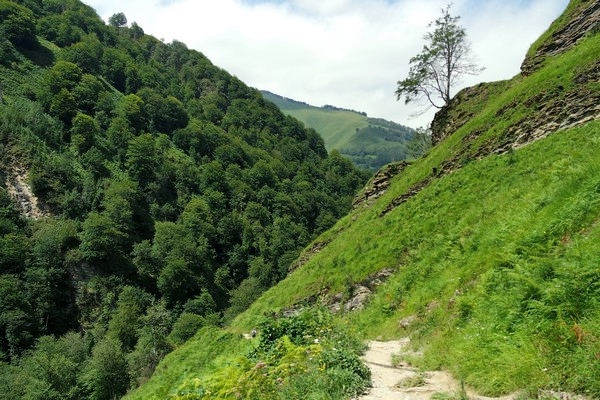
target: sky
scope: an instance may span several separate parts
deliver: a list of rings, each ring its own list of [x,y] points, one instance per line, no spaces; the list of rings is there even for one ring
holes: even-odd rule
[[[473,55],[484,71],[476,76],[465,76],[455,90],[482,82],[509,79],[516,75],[529,47],[566,8],[569,0],[126,0],[85,0],[106,22],[113,13],[124,12],[130,24],[135,21],[147,33],[168,42],[177,40],[202,53],[214,63],[253,87],[317,106],[328,104],[368,113],[369,117],[385,118],[414,128],[429,125],[436,109],[415,116],[423,107],[396,100],[397,82],[408,76],[410,58],[418,54],[424,45],[423,35],[432,29],[427,25],[438,18],[448,3],[452,2],[451,14],[462,17],[458,23],[466,29]]]

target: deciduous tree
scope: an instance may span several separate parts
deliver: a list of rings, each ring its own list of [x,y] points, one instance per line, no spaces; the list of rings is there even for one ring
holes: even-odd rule
[[[451,98],[451,90],[459,81],[460,77],[466,74],[473,75],[482,71],[476,64],[473,59],[465,28],[458,24],[460,17],[450,15],[450,5],[442,10],[442,16],[428,25],[435,28],[433,32],[429,32],[424,35],[426,43],[419,54],[410,59],[410,70],[407,78],[398,82],[398,87],[396,91],[397,101],[404,96],[405,104],[415,100],[420,101],[424,99],[429,103],[422,112],[427,111],[431,106],[441,108],[449,103]]]
[[[114,14],[110,17],[109,18],[108,23],[109,21],[109,25],[116,27],[123,27],[127,25],[127,19],[124,13],[120,12],[115,14]]]
[[[415,130],[414,136],[412,140],[407,143],[408,156],[414,159],[418,158],[426,152],[432,147],[432,143],[431,130],[421,127]]]
[[[119,341],[111,337],[105,337],[93,349],[92,356],[83,373],[83,380],[90,391],[90,399],[98,400],[113,399],[119,398],[125,394],[129,382],[128,375],[127,362]]]
[[[37,41],[35,34],[35,25],[32,11],[14,2],[5,0],[0,0],[0,19],[2,22],[4,31],[7,38],[16,45],[28,47],[34,46]]]

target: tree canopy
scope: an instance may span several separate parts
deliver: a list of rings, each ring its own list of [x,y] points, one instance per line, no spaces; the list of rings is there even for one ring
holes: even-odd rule
[[[465,28],[458,24],[460,17],[450,15],[450,5],[441,11],[443,15],[427,26],[434,31],[427,32],[424,36],[426,43],[420,53],[410,59],[409,64],[411,65],[408,76],[403,80],[397,82],[398,86],[395,93],[398,101],[404,96],[405,105],[412,101],[420,102],[426,99],[424,112],[432,106],[438,108],[448,105],[452,97],[451,89],[459,83],[462,75],[469,74],[478,74],[483,70],[476,65],[472,55]]]
[[[0,398],[43,398],[48,399],[113,398],[148,378],[161,358],[203,326],[221,324],[249,305],[249,301],[286,276],[288,267],[304,247],[349,210],[352,197],[368,176],[339,155],[328,155],[321,138],[298,121],[285,116],[259,93],[180,42],[165,43],[147,34],[136,23],[128,27],[125,15],[116,14],[105,25],[93,9],[78,1],[0,1],[0,52],[11,59],[0,59],[1,98],[0,107],[0,273],[0,382],[13,382],[0,390]],[[29,182],[37,201],[22,202],[3,188],[16,185],[16,176]],[[27,209],[35,204],[51,217],[35,220]],[[66,337],[77,343],[77,353],[64,353]],[[57,360],[56,370],[65,372],[54,376],[43,360]]]
[[[108,22],[110,26],[117,27],[123,27],[127,25],[127,19],[124,13],[121,12],[113,14],[111,17],[110,16]]]

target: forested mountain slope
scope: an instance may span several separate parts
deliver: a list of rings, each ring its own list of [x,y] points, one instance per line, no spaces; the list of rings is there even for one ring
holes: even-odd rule
[[[163,43],[117,13],[107,26],[91,8],[76,0],[0,0],[0,398],[61,399],[114,398],[148,378],[161,358],[205,325],[219,325],[243,310],[266,289],[287,275],[289,265],[307,244],[349,211],[352,198],[367,177],[338,154],[328,155],[321,138],[294,118],[287,117],[256,91],[180,42]]]
[[[411,152],[409,143],[414,137],[414,130],[410,128],[397,123],[379,118],[370,118],[364,113],[352,110],[341,109],[333,106],[316,107],[305,103],[283,97],[267,91],[262,91],[263,96],[274,103],[286,114],[297,118],[307,126],[316,130],[323,137],[327,150],[336,149],[344,156],[350,159],[356,166],[375,172],[384,165],[393,162],[416,157]]]
[[[460,381],[486,395],[517,393],[518,398],[567,398],[563,391],[600,399],[600,224],[600,34],[600,1],[572,0],[564,13],[532,47],[522,73],[507,81],[483,84],[461,91],[448,108],[437,115],[433,130],[438,144],[417,162],[392,165],[372,179],[350,213],[312,243],[297,260],[294,271],[258,299],[224,330],[204,329],[164,360],[151,380],[128,397],[132,399],[160,398],[187,399],[230,398],[351,398],[368,377],[357,364],[352,338],[396,338],[410,336],[418,352],[408,361],[424,368],[446,368]],[[257,343],[239,337],[258,325],[260,329]],[[327,319],[328,309],[336,315]]]

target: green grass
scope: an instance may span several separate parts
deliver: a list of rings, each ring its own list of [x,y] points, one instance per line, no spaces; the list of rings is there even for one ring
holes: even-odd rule
[[[568,22],[570,17],[574,11],[581,7],[585,2],[578,0],[571,0],[567,8],[551,25],[537,40],[533,43],[528,51],[527,56],[529,57],[533,56],[539,47],[551,39],[553,34],[564,26]]]
[[[352,137],[357,129],[363,129],[368,127],[367,119],[363,115],[349,111],[329,110],[314,108],[305,108],[307,109],[289,110],[284,110],[284,112],[302,121],[305,125],[318,131],[322,136],[328,149],[340,149],[347,148]]]
[[[425,385],[426,383],[425,377],[422,373],[418,373],[420,374],[413,375],[409,377],[405,378],[398,382],[395,386],[399,388],[407,388],[420,387]]]
[[[170,355],[161,363],[162,369],[156,372],[160,379],[154,379],[129,395],[127,399],[159,399],[188,400],[245,398],[252,399],[293,399],[320,398],[325,393],[330,400],[341,400],[361,393],[370,381],[370,371],[358,358],[364,346],[347,327],[334,321],[331,314],[325,310],[313,308],[291,317],[275,316],[262,317],[257,327],[260,334],[252,340],[240,339],[240,335],[231,334],[214,328],[201,330],[195,337],[177,352]],[[177,368],[184,364],[187,368]],[[166,366],[177,366],[172,369]]]
[[[586,39],[568,52],[548,60],[539,70],[527,77],[518,76],[492,89],[494,93],[483,103],[462,105],[467,111],[470,106],[476,115],[456,132],[394,178],[389,190],[369,208],[358,208],[315,241],[327,244],[302,267],[268,291],[227,327],[234,332],[249,331],[261,316],[293,305],[309,302],[311,297],[347,292],[353,283],[387,267],[395,273],[375,291],[363,311],[339,315],[338,320],[362,338],[397,338],[410,334],[414,345],[423,349],[425,356],[410,360],[422,369],[447,368],[456,378],[486,395],[497,395],[520,390],[533,397],[542,389],[563,390],[600,397],[600,281],[600,121],[561,131],[529,145],[502,155],[489,155],[489,149],[502,142],[507,129],[534,114],[540,105],[533,100],[540,94],[558,100],[569,90],[598,90],[597,83],[578,84],[572,80],[577,72],[597,62],[600,46],[598,35]],[[422,190],[387,213],[381,213],[399,196],[418,183],[430,178],[448,160],[455,160],[454,170],[430,181]],[[158,373],[150,381],[157,387],[174,387]],[[408,331],[397,325],[406,316],[417,316]],[[188,362],[176,351],[172,354],[182,363]],[[203,366],[195,374],[203,375]]]
[[[268,92],[263,92],[263,96],[268,100],[274,102],[283,112],[296,118],[304,123],[308,127],[314,129],[323,137],[327,150],[347,148],[357,130],[368,128],[369,124],[366,116],[357,112],[311,106],[307,104],[278,96]]]
[[[237,334],[212,327],[202,329],[191,339],[175,351],[167,355],[154,373],[160,379],[152,379],[125,397],[127,399],[162,400],[174,394],[176,389],[189,380],[208,375],[222,369],[229,364],[233,355],[242,354],[252,348],[252,343],[242,338],[241,334]]]
[[[328,150],[336,149],[349,158],[359,167],[372,170],[376,170],[387,163],[405,159],[407,155],[406,143],[412,138],[412,130],[396,123],[380,119],[370,118],[357,112],[332,108],[316,107],[303,103],[281,97],[268,92],[263,92],[263,96],[274,103],[285,113],[296,118],[304,123],[306,127],[315,129],[322,137]]]

